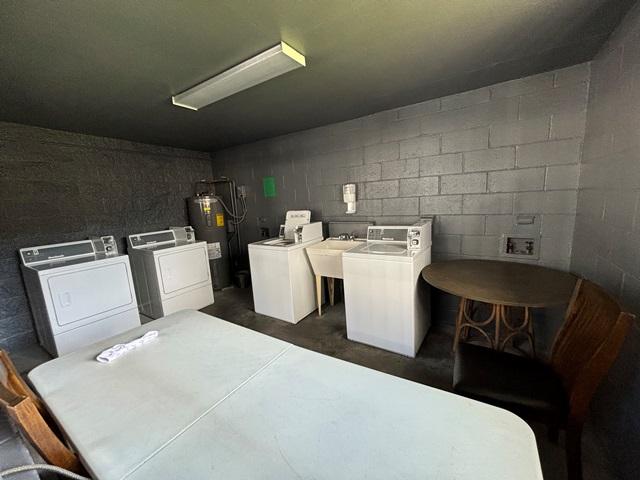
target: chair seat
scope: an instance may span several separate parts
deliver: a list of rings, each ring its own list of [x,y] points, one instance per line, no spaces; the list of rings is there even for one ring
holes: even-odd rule
[[[509,410],[518,415],[533,420],[559,425],[563,422],[567,414],[567,399],[561,380],[548,365],[535,360],[470,344],[460,343],[458,347],[455,360],[453,388],[456,393]]]

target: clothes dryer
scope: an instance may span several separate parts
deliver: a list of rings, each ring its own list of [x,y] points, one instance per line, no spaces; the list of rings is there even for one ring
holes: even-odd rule
[[[118,253],[116,242],[112,236],[105,236],[98,239],[24,248],[20,250],[21,266],[40,344],[53,356],[63,355],[95,342],[115,335],[140,325],[132,273],[128,256]]]
[[[153,319],[159,318],[183,309],[200,309],[214,303],[214,298],[209,267],[206,242],[196,240],[192,227],[176,227],[168,230],[129,235],[128,240],[130,257],[140,313]]]

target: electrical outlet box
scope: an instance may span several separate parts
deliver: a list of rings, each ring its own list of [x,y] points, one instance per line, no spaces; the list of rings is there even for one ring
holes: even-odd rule
[[[500,252],[502,256],[533,259],[539,259],[539,252],[540,238],[528,235],[508,234],[503,234],[501,242],[501,248]]]
[[[247,189],[246,185],[240,185],[237,187],[237,191],[238,197],[242,198],[246,198],[247,196]]]

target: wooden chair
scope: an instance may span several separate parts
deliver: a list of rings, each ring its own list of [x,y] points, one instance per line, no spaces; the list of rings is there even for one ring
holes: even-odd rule
[[[461,344],[456,354],[454,370],[454,392],[507,409],[527,419],[543,422],[548,425],[551,438],[556,441],[559,428],[566,429],[566,448],[568,477],[572,480],[582,479],[581,448],[581,434],[592,396],[617,357],[625,337],[635,318],[632,314],[624,312],[616,301],[594,283],[581,279],[577,282],[565,316],[565,320],[555,339],[549,364],[523,357],[468,344]]]
[[[67,447],[58,434],[56,428],[42,402],[21,378],[9,356],[4,350],[0,350],[0,404],[14,421],[25,436],[47,463],[58,466],[85,476],[86,472],[75,453]]]

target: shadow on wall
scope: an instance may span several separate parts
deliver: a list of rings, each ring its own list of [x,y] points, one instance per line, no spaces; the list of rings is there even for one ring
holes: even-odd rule
[[[612,469],[620,478],[629,479],[640,477],[640,416],[638,412],[638,399],[640,399],[640,328],[636,322],[629,333],[619,357],[605,380],[600,387],[592,405],[592,420],[600,436],[604,436],[607,440],[607,450]]]
[[[192,195],[195,181],[212,175],[209,154],[97,137],[0,122],[0,229],[0,347],[12,350],[35,342],[33,325],[20,271],[17,249],[25,247],[81,240],[98,235],[115,235],[120,251],[124,251],[124,237],[129,234],[164,229],[172,225],[183,225],[187,223],[186,198]]]
[[[640,120],[640,4],[636,4],[593,61],[586,129],[581,166],[576,225],[574,234],[571,269],[605,287],[636,315],[640,314],[640,213],[638,207],[640,199],[640,138],[637,131]],[[618,359],[598,391],[592,406],[592,418],[601,449],[610,462],[611,469],[620,479],[640,479],[640,417],[637,412],[640,401],[640,320],[637,320],[631,330]]]

